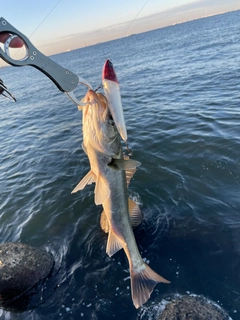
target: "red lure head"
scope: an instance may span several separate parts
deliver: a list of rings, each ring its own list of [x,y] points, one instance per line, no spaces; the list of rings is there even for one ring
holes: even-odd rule
[[[102,74],[102,80],[106,79],[108,80],[115,81],[117,84],[118,82],[117,76],[113,67],[113,65],[110,60],[106,60],[106,61],[103,67]]]

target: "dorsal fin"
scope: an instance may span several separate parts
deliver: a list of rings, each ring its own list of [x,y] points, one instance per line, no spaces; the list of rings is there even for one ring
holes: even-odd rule
[[[131,225],[134,229],[135,228],[140,225],[143,219],[143,215],[138,205],[133,200],[129,199],[128,200],[128,206],[129,214]],[[100,219],[100,225],[102,229],[105,233],[108,233],[109,231],[109,224],[105,211],[102,211]]]
[[[123,241],[118,238],[112,230],[109,231],[108,239],[107,243],[106,252],[110,257],[120,250],[121,249],[126,245]]]
[[[98,175],[97,179],[94,194],[95,192],[95,203],[96,205],[100,205],[109,197],[110,193],[110,191],[105,179],[100,175],[102,174],[98,174]]]
[[[136,167],[135,169],[127,170],[125,171],[126,175],[127,187],[127,189],[129,185],[132,178],[136,171]]]
[[[128,199],[128,206],[129,214],[131,222],[132,227],[135,228],[140,225],[143,219],[143,215],[137,203],[130,199]]]
[[[136,168],[132,168],[134,169],[129,169],[125,171],[126,175],[127,187],[127,189],[129,185],[132,178],[136,171]],[[124,156],[124,160],[127,160],[125,161],[129,160],[129,156],[125,155]]]

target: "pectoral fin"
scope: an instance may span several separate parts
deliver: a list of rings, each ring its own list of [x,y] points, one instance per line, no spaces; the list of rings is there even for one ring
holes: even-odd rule
[[[96,177],[94,173],[91,171],[89,171],[85,177],[84,175],[84,177],[73,190],[71,193],[75,193],[80,190],[84,189],[85,186],[91,184],[96,181]]]
[[[112,159],[112,161],[107,165],[110,167],[116,170],[126,170],[137,169],[135,168],[141,165],[141,163],[140,162],[135,160],[129,159],[130,160],[118,159]]]

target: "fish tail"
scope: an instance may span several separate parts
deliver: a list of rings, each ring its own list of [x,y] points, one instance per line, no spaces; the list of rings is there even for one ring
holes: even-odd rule
[[[133,303],[136,308],[138,308],[144,304],[149,298],[155,286],[158,282],[169,283],[171,283],[170,282],[159,275],[155,272],[146,264],[144,264],[144,270],[140,272],[134,272],[134,270],[130,270],[131,280],[131,287],[132,297]]]

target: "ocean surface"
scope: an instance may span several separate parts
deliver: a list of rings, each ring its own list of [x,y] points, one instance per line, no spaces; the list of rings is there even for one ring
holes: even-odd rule
[[[53,60],[86,79],[96,88],[101,84],[101,70],[107,57],[112,61],[119,79],[130,147],[133,151],[133,158],[142,163],[131,182],[129,192],[141,205],[145,220],[135,233],[140,252],[154,270],[170,281],[170,285],[158,284],[150,298],[143,308],[136,310],[132,303],[130,292],[129,267],[124,252],[119,252],[110,259],[105,252],[107,237],[100,228],[99,221],[102,208],[93,203],[93,185],[76,194],[71,194],[72,190],[89,169],[89,162],[82,149],[81,112],[47,77],[32,67],[8,67],[0,69],[0,76],[18,101],[13,103],[0,97],[0,243],[11,242],[22,242],[48,251],[54,256],[55,266],[52,275],[39,289],[30,302],[31,310],[0,310],[0,319],[26,320],[59,319],[105,319],[146,319],[147,310],[175,294],[198,294],[210,299],[226,310],[233,320],[240,319],[240,10],[168,27],[52,56]]]

